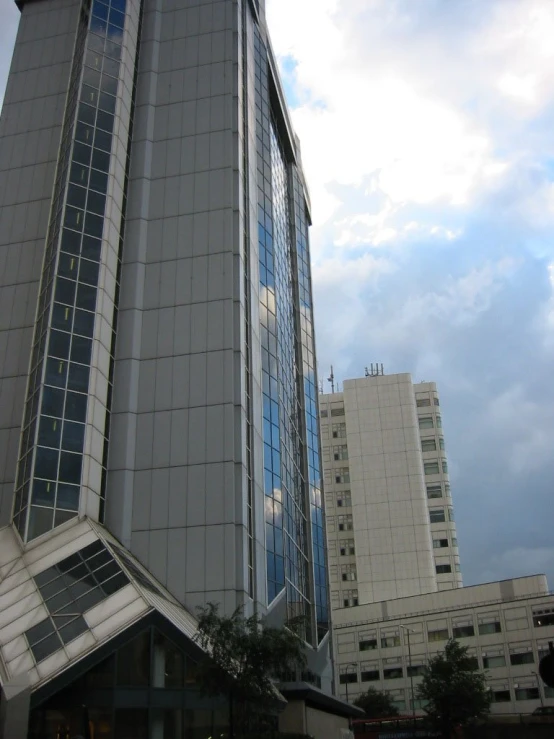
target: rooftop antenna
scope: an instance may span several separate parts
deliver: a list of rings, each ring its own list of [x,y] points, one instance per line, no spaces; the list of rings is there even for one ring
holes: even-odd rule
[[[323,380],[319,380],[318,382],[320,395],[324,393],[324,387]]]
[[[332,383],[331,384],[331,388],[333,394],[335,391],[334,374],[333,370],[333,366],[331,364],[331,370],[330,375],[328,378],[328,382]]]
[[[365,368],[365,376],[369,377],[384,376],[384,371],[383,364],[375,363],[376,364],[371,363],[370,366]]]

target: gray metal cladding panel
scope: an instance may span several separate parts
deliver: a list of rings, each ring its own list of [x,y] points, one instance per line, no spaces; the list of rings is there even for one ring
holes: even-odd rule
[[[15,471],[38,290],[67,90],[80,4],[77,0],[69,2],[34,3],[23,7],[0,123],[0,283],[0,397],[10,397],[10,411],[1,414],[0,426],[9,430],[9,454],[0,455],[0,524],[8,523],[11,506],[11,497]]]

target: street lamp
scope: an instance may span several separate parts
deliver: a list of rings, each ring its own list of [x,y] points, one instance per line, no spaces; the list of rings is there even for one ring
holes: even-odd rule
[[[532,671],[532,673],[535,677],[537,684],[541,706],[542,707],[544,707],[544,702],[543,695],[541,689],[541,682],[539,674],[535,671]]]
[[[410,680],[411,700],[412,709],[413,727],[413,732],[415,737],[415,720],[416,722],[414,688],[412,667],[411,652],[410,637],[410,633],[415,633],[415,630],[406,626],[402,624],[399,624],[400,628],[405,630],[407,636],[408,654],[408,668]]]
[[[346,669],[344,674],[346,675],[346,680],[345,684],[346,692],[346,700],[347,704],[349,702],[348,693],[348,681],[349,667],[354,666],[357,671],[358,665],[357,663],[350,662],[352,663],[347,663],[345,666]]]

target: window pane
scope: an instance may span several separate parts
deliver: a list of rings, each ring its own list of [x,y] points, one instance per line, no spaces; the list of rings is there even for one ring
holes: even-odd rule
[[[102,588],[107,597],[108,596],[111,595],[128,584],[128,580],[124,573],[121,572],[117,575],[109,580],[108,580],[102,584]]]
[[[34,626],[28,629],[25,633],[28,641],[31,646],[55,632],[54,626],[50,618],[46,618]]]
[[[63,451],[60,456],[60,460],[59,477],[60,481],[76,484],[79,484],[81,476],[82,462],[82,454],[77,454]]]
[[[68,643],[89,629],[83,617],[80,616],[68,624],[59,629],[60,635],[64,644]]]
[[[88,337],[93,337],[94,321],[95,317],[93,313],[77,309],[75,312],[73,331],[77,334]]]
[[[472,625],[453,627],[453,638],[457,639],[458,638],[466,638],[475,636],[474,626]]]
[[[31,540],[52,529],[53,519],[53,510],[50,508],[42,508],[34,506],[31,506],[29,520],[28,538]]]
[[[95,149],[92,159],[92,167],[103,172],[109,172],[110,156],[108,152]]]
[[[59,258],[58,269],[58,274],[59,276],[73,280],[77,280],[77,275],[79,263],[78,257],[70,254],[61,253]]]
[[[103,230],[103,218],[91,213],[87,213],[85,220],[85,233],[89,235],[93,236],[97,238],[101,238]]]
[[[100,193],[93,192],[89,192],[87,204],[87,209],[92,212],[101,216],[104,214],[105,206],[106,196]]]
[[[67,359],[69,355],[69,350],[71,335],[68,333],[52,330],[50,336],[48,351],[49,354],[60,359]]]
[[[52,359],[49,357],[46,363],[46,375],[45,380],[47,385],[57,385],[60,387],[65,387],[65,383],[67,375],[67,363],[59,359]]]
[[[64,229],[62,234],[61,247],[62,250],[69,253],[74,255],[78,255],[80,250],[81,240],[81,234],[68,229]]]
[[[39,427],[38,444],[49,447],[58,448],[59,446],[61,431],[61,419],[53,418],[42,416],[40,422]]]
[[[39,662],[51,655],[62,646],[59,636],[56,634],[52,634],[52,635],[31,647],[36,662]]]
[[[101,88],[102,92],[108,93],[112,95],[117,95],[118,80],[117,78],[103,74],[102,77]]]
[[[99,265],[97,262],[90,261],[83,259],[81,261],[79,275],[79,281],[88,284],[93,285],[97,285],[98,281]]]
[[[79,283],[76,303],[77,307],[82,308],[86,310],[93,311],[95,310],[97,292],[95,287]]]
[[[82,103],[79,105],[78,120],[91,126],[93,126],[95,121],[96,114],[96,110],[93,106]]]
[[[445,517],[445,513],[444,509],[432,509],[429,511],[430,515],[430,522],[432,523],[445,522],[446,518]]]
[[[57,478],[58,459],[59,455],[57,450],[50,449],[37,446],[35,462],[35,476],[43,478],[53,480]]]
[[[85,234],[83,237],[82,256],[88,259],[96,261],[100,261],[101,245],[101,240],[91,237]]]
[[[71,392],[67,392],[66,409],[66,417],[67,419],[80,421],[84,423],[86,419],[87,397],[86,395]]]
[[[81,98],[83,102],[93,106],[95,106],[98,104],[99,94],[98,90],[91,86],[86,84],[82,86],[81,94]]]
[[[106,193],[107,189],[107,184],[108,176],[105,172],[101,172],[97,170],[93,169],[90,175],[90,188],[95,191]]]
[[[78,365],[72,363],[69,370],[68,385],[68,389],[84,392],[88,391],[89,376],[90,370],[88,366]]]
[[[63,304],[55,303],[53,308],[52,321],[52,327],[65,331],[71,331],[72,321],[72,316],[73,312],[71,308]]]
[[[32,503],[35,504],[50,507],[54,507],[54,501],[56,488],[56,484],[52,481],[36,480],[33,483]]]
[[[104,38],[98,35],[91,33],[88,38],[88,43],[89,51],[95,51],[102,52],[104,48]]]
[[[92,340],[86,337],[74,335],[73,337],[71,349],[71,358],[72,362],[77,362],[83,364],[90,364],[92,348]]]
[[[533,614],[533,623],[535,627],[554,626],[554,611],[550,612]]]
[[[114,126],[114,116],[111,114],[101,110],[98,111],[96,126],[101,129],[112,133]]]
[[[88,181],[90,169],[88,165],[86,165],[76,162],[71,163],[70,176],[70,182],[86,187]]]
[[[113,114],[115,111],[116,97],[112,95],[102,92],[99,97],[99,106],[100,110]]]
[[[119,73],[119,63],[115,60],[106,57],[104,60],[103,71],[104,76],[107,74],[113,77],[118,77]],[[113,2],[112,5],[113,8]]]
[[[70,185],[68,189],[67,202],[71,205],[77,208],[84,209],[85,207],[87,191],[84,187],[80,187],[76,185]]]
[[[55,300],[63,303],[73,305],[75,298],[76,282],[58,277],[56,281],[56,285]]]
[[[83,82],[92,87],[99,88],[100,84],[100,74],[99,70],[88,66],[84,68]]]
[[[46,415],[53,416],[62,418],[63,413],[64,393],[61,389],[56,389],[45,386],[43,392],[42,409],[42,413]]]
[[[139,635],[134,639],[122,647],[118,650],[117,661],[116,681],[118,686],[148,686],[150,682],[150,631],[146,631]]]
[[[510,655],[510,661],[511,665],[533,664],[534,660],[533,652],[525,652],[527,653],[513,654]]]
[[[58,486],[57,499],[56,503],[57,507],[74,511],[78,511],[79,499],[79,487],[68,484],[59,483]]]
[[[92,151],[91,147],[81,143],[77,142],[74,145],[73,160],[78,163],[85,165],[89,165],[91,157]]]

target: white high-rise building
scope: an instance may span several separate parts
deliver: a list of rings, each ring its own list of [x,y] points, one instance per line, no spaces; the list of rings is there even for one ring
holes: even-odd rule
[[[340,696],[352,700],[370,687],[386,692],[400,711],[425,708],[415,693],[427,661],[443,649],[449,638],[459,639],[478,669],[485,670],[494,713],[530,712],[546,701],[554,701],[554,690],[542,685],[536,670],[554,632],[554,602],[543,574],[462,588],[462,584],[439,399],[435,383],[413,383],[410,374],[384,375],[380,373],[344,382],[343,391],[320,396],[321,431],[335,668]]]
[[[345,381],[342,392],[320,395],[321,439],[325,482],[327,533],[332,609],[460,587],[462,583],[438,393],[434,383],[414,384],[409,373],[371,376]]]

